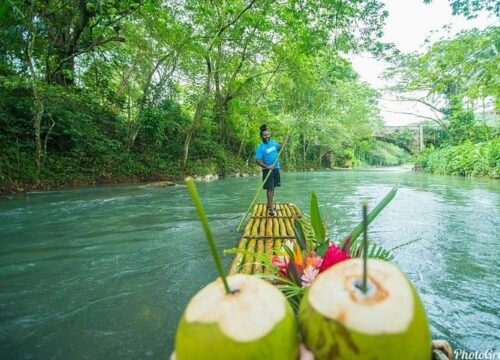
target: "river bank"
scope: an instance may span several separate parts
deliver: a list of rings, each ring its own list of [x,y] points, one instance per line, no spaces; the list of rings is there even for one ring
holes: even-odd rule
[[[131,176],[117,176],[103,177],[95,179],[87,178],[74,179],[70,182],[54,183],[40,182],[39,184],[31,183],[22,183],[0,184],[0,197],[7,197],[13,195],[36,191],[45,191],[68,190],[84,187],[115,184],[120,184],[124,185],[131,184],[166,183],[182,183],[186,176],[192,176],[195,180],[206,181],[211,181],[223,178],[257,176],[261,173],[256,169],[251,169],[249,167],[241,172],[235,172],[229,173],[224,176],[218,174],[210,173],[201,175],[197,174],[171,175],[139,176],[135,175]],[[425,172],[432,173],[429,169],[423,168],[418,164],[407,163],[399,166],[372,166],[344,167],[324,168],[290,169],[290,171],[306,172],[321,171],[377,171],[381,170],[388,171],[392,170],[396,171],[400,170],[416,172]],[[479,177],[477,178],[490,179],[490,177]],[[474,178],[473,176],[463,176],[461,177]],[[452,176],[457,176],[457,174],[449,174]],[[438,173],[437,175],[447,175]],[[491,177],[492,180],[497,177]]]
[[[116,184],[124,185],[139,184],[150,184],[158,187],[169,186],[184,182],[185,176],[190,176],[199,181],[211,181],[223,178],[217,174],[211,174],[199,175],[191,174],[189,175],[179,175],[149,176],[145,177],[135,176],[121,176],[102,179],[87,179],[89,180],[76,179],[70,182],[66,182],[55,185],[52,183],[44,183],[42,182],[38,184],[30,183],[18,184],[20,183],[10,184],[0,184],[0,197],[8,197],[29,192],[70,190],[85,187]],[[242,173],[239,172],[226,175],[225,177],[240,177],[257,176],[259,173]]]

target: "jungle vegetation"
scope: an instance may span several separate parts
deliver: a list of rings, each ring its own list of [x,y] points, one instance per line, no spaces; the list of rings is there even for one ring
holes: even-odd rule
[[[67,0],[29,1],[11,0],[0,3],[0,139],[0,188],[13,191],[81,184],[158,179],[187,175],[228,174],[255,171],[253,156],[260,124],[267,122],[275,139],[282,141],[290,134],[283,160],[284,168],[295,170],[364,164],[393,165],[406,161],[408,155],[399,148],[377,141],[372,134],[383,125],[377,105],[380,95],[360,80],[348,59],[348,54],[364,51],[398,64],[398,77],[405,79],[400,85],[408,90],[433,84],[431,93],[446,96],[448,103],[442,110],[447,140],[435,147],[494,141],[496,135],[489,130],[468,135],[455,135],[466,120],[476,128],[476,119],[467,102],[493,98],[498,113],[498,30],[474,31],[437,44],[426,54],[402,55],[392,45],[381,42],[384,22],[388,15],[382,1],[270,0],[243,0],[223,1],[175,0],[164,2],[152,0]],[[473,2],[454,0],[449,2],[455,13],[473,17],[481,10],[498,14],[498,5],[491,1]],[[418,72],[419,79],[409,79],[415,68],[423,68],[430,62],[443,62],[449,66],[432,66],[432,73]],[[461,61],[460,69],[469,75],[460,82],[451,65]],[[498,152],[498,141],[491,146]],[[429,156],[425,163],[433,164]]]

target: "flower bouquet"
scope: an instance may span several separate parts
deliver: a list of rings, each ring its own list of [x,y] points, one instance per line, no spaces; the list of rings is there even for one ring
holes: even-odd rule
[[[342,242],[338,242],[327,236],[318,205],[316,194],[312,192],[311,199],[311,212],[310,217],[305,216],[295,220],[293,226],[297,241],[286,240],[281,247],[281,252],[273,256],[271,260],[271,274],[260,275],[270,280],[286,295],[293,307],[297,310],[301,299],[307,287],[311,285],[318,275],[334,265],[350,258],[363,256],[363,249],[358,239],[362,231],[362,223],[355,227],[353,231]],[[394,256],[380,245],[369,241],[367,253],[368,257],[392,260]],[[393,188],[371,212],[368,217],[369,224],[394,197],[397,190]]]

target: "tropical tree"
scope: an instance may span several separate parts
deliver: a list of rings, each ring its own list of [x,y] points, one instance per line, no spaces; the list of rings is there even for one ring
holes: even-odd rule
[[[479,105],[483,107],[483,113],[487,112],[486,107],[490,104],[490,111],[494,114],[498,114],[500,110],[499,96],[500,66],[499,58],[500,42],[500,27],[492,27],[482,31],[475,29],[461,33],[451,40],[442,40],[431,45],[428,51],[423,54],[417,54],[403,55],[386,74],[388,78],[397,79],[399,83],[389,90],[399,93],[398,99],[404,101],[417,102],[429,108],[433,115],[429,116],[416,115],[438,123],[442,127],[446,127],[445,119],[449,119],[452,113],[470,111]]]
[[[468,0],[448,0],[452,9],[453,15],[463,15],[470,19],[477,17],[479,12],[486,11],[498,16],[500,15],[500,3],[495,0],[476,0],[472,1]],[[432,0],[423,0],[427,4],[432,2]]]

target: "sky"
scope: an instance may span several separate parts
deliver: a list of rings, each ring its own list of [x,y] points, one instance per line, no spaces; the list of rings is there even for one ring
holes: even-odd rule
[[[430,4],[424,4],[422,0],[385,0],[386,8],[389,13],[384,30],[383,42],[393,42],[402,52],[424,51],[424,40],[434,32],[431,38],[433,42],[446,35],[443,26],[450,25],[450,36],[455,35],[462,30],[476,28],[482,29],[499,22],[495,17],[482,14],[476,19],[468,20],[462,16],[453,16],[448,0],[435,0]],[[412,104],[394,101],[394,97],[384,95],[380,103],[381,114],[387,126],[405,125],[423,120],[417,116],[397,114],[393,112],[409,112],[424,115],[430,115],[429,111],[422,105]],[[389,64],[375,59],[369,54],[349,56],[354,68],[360,76],[362,81],[369,83],[374,89],[381,90],[388,84],[379,77]]]

